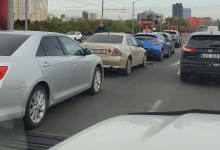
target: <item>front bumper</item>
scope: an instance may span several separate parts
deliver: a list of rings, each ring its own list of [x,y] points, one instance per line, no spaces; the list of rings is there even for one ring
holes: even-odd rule
[[[127,57],[117,56],[107,56],[105,57],[100,57],[103,63],[103,67],[105,68],[114,69],[125,69],[125,68],[127,61]]]
[[[10,120],[22,118],[24,116],[26,104],[26,100],[27,94],[29,90],[29,88],[25,88],[11,89],[9,90],[5,85],[3,81],[0,81],[0,121]]]

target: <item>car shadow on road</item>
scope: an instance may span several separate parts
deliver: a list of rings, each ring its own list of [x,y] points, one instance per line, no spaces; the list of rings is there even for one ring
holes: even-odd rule
[[[200,77],[192,76],[194,77],[190,77],[190,81],[189,82],[185,82],[188,84],[198,86],[203,86],[216,87],[220,87],[220,78],[208,77]]]

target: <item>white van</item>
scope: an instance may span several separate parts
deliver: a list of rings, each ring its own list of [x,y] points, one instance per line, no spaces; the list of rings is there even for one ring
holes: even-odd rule
[[[218,26],[208,26],[207,31],[209,32],[213,31],[211,32],[217,32],[218,30]]]

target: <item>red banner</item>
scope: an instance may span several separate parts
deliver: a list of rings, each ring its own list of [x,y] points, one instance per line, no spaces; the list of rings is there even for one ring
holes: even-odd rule
[[[0,30],[7,30],[7,0],[0,0]]]
[[[151,19],[141,19],[141,30],[142,32],[151,33],[153,30],[153,20]]]

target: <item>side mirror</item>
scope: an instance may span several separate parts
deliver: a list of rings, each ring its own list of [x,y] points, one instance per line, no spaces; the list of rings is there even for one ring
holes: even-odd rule
[[[137,45],[139,46],[137,47],[142,47],[143,49],[144,45],[145,44],[141,43]]]
[[[85,51],[86,55],[90,55],[94,53],[93,52],[91,49],[85,48]]]

